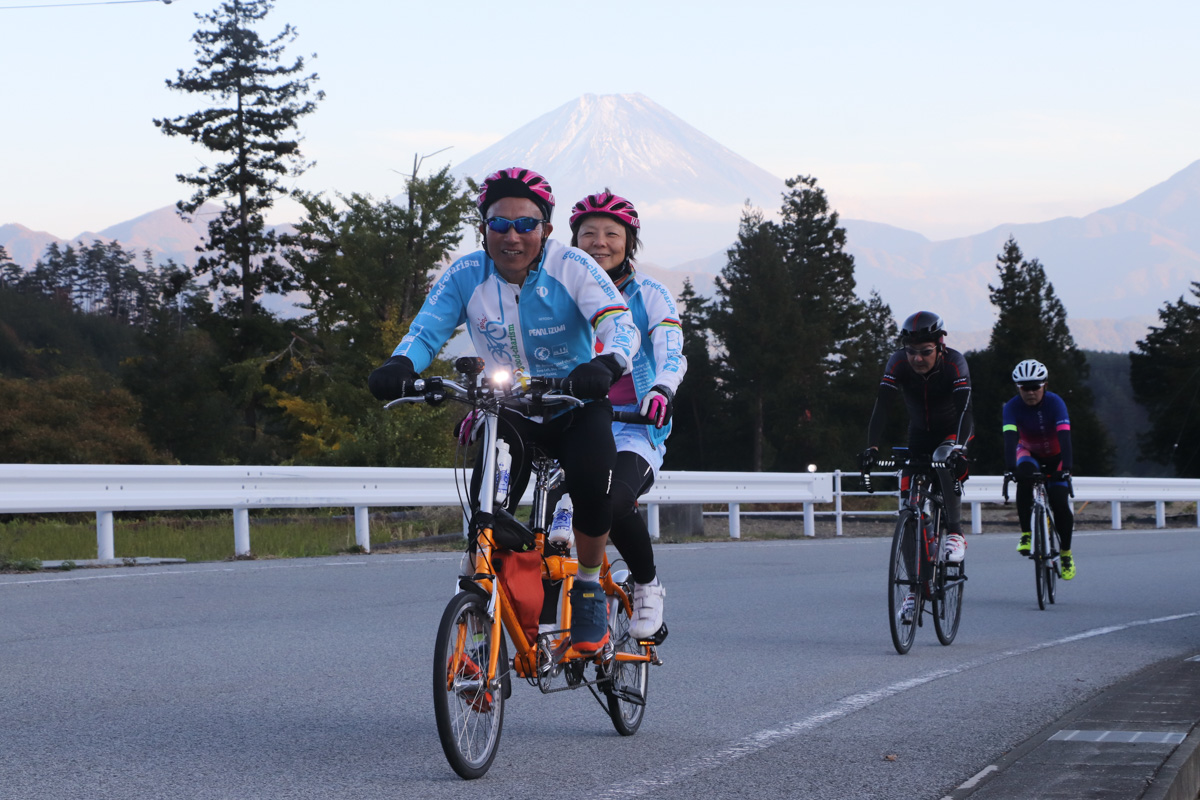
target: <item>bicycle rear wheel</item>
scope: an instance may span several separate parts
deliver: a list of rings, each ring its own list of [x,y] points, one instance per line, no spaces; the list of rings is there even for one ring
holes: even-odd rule
[[[505,694],[501,685],[488,687],[486,673],[492,637],[492,627],[487,615],[485,599],[471,592],[462,592],[452,599],[443,614],[436,639],[433,670],[434,709],[440,741],[448,761],[458,776],[467,779],[479,778],[487,772],[497,752],[502,726]],[[506,669],[508,664],[501,662],[498,669]]]
[[[630,616],[626,606],[615,596],[609,599],[609,615],[610,635],[615,651],[613,660],[602,668],[610,677],[609,681],[603,684],[608,710],[615,729],[623,736],[630,736],[636,733],[644,717],[650,664],[646,661],[617,661],[615,653],[645,654],[645,648],[629,636]],[[623,585],[628,597],[632,595],[632,582]]]
[[[917,561],[919,557],[918,542],[918,522],[911,509],[904,509],[900,513],[893,538],[889,568],[888,603],[890,632],[895,650],[901,654],[907,654],[914,640],[919,612],[919,597],[906,619],[902,614],[905,601],[909,594],[918,592]]]

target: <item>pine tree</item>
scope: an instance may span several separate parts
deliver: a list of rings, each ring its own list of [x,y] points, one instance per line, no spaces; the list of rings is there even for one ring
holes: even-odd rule
[[[847,428],[857,409],[874,400],[874,391],[849,400],[842,392],[855,386],[855,376],[861,376],[865,386],[875,387],[883,363],[867,367],[858,357],[857,350],[876,346],[864,326],[866,315],[864,303],[855,295],[854,258],[845,251],[846,233],[815,177],[802,175],[787,180],[777,231],[792,283],[795,320],[793,329],[776,332],[790,341],[790,355],[781,370],[783,381],[773,423],[782,454],[779,469],[803,470],[811,462],[843,464],[861,449],[861,429],[870,413],[858,418],[855,435]]]
[[[1151,428],[1141,441],[1141,452],[1146,458],[1172,466],[1179,477],[1200,477],[1200,303],[1181,297],[1177,302],[1166,304],[1159,312],[1160,325],[1152,327],[1145,338],[1137,343],[1137,351],[1131,354],[1130,377],[1136,399],[1150,412]],[[1190,292],[1193,298],[1200,300],[1200,282],[1192,282]]]
[[[317,91],[314,100],[306,98],[318,75],[302,75],[305,61],[301,56],[284,65],[284,50],[298,35],[289,24],[276,36],[264,42],[252,26],[265,18],[274,5],[268,0],[225,0],[211,13],[194,15],[206,26],[191,37],[196,46],[197,65],[165,83],[172,90],[209,97],[214,107],[171,119],[153,120],[167,136],[184,136],[215,154],[220,162],[202,167],[194,174],[178,174],[179,181],[196,189],[191,199],[177,203],[181,215],[194,215],[207,200],[220,201],[222,209],[208,224],[208,235],[196,268],[198,274],[210,274],[213,287],[240,288],[240,316],[250,318],[262,293],[285,293],[294,288],[290,270],[274,256],[279,244],[274,232],[266,230],[264,214],[278,198],[291,194],[286,182],[302,174],[311,164],[304,162],[296,129],[301,118],[313,112],[325,93]]]
[[[829,460],[826,468],[852,468],[866,443],[866,430],[878,393],[879,382],[888,359],[897,348],[899,330],[890,307],[873,289],[855,326],[856,333],[842,348],[843,358],[831,378],[832,387],[831,396],[837,400],[823,410],[823,416],[828,418],[827,448],[823,457]],[[882,441],[897,443],[904,441],[905,422],[903,414],[891,414]]]
[[[773,465],[775,451],[767,438],[769,408],[779,393],[781,377],[792,356],[792,343],[780,332],[793,330],[797,320],[793,289],[774,224],[765,220],[761,210],[748,207],[743,212],[737,241],[728,252],[728,262],[716,280],[715,304],[710,315],[710,326],[723,351],[720,361],[721,375],[727,391],[742,411],[733,424],[744,428],[742,440],[749,449],[727,454],[738,464],[727,468],[760,471]]]
[[[1077,346],[1069,330],[1066,311],[1038,259],[1026,260],[1014,238],[1010,236],[997,258],[998,286],[989,285],[990,300],[998,311],[986,353],[970,356],[976,440],[970,449],[975,473],[1003,473],[1004,461],[1001,431],[1001,408],[1014,394],[1011,372],[1020,361],[1033,358],[1046,365],[1050,375],[1048,389],[1063,397],[1071,417],[1075,469],[1082,474],[1105,475],[1112,473],[1112,451],[1109,439],[1095,415],[1093,395],[1086,384],[1089,372],[1086,356]]]
[[[15,288],[19,283],[23,275],[23,271],[19,265],[12,261],[8,252],[4,246],[0,244],[0,286],[5,286],[11,288]]]
[[[724,450],[724,434],[728,417],[722,413],[723,403],[717,365],[711,352],[710,302],[696,293],[690,279],[686,279],[678,301],[683,332],[682,353],[687,360],[688,369],[676,395],[671,437],[668,441],[664,464],[667,469],[718,470],[730,468],[720,455]]]

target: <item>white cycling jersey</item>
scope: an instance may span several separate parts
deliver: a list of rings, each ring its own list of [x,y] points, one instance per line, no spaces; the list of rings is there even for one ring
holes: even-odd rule
[[[601,267],[583,251],[547,239],[541,261],[531,269],[521,287],[506,281],[482,249],[456,260],[437,281],[393,354],[407,356],[418,373],[428,366],[459,325],[466,324],[477,354],[484,359],[488,374],[501,368],[539,377],[566,377],[574,367],[595,357],[597,349],[615,355],[626,373],[630,370],[641,339],[625,300]]]
[[[687,362],[682,353],[683,338],[679,314],[669,291],[659,282],[635,271],[621,287],[641,338],[641,346],[634,358],[631,376],[638,402],[628,405],[613,404],[616,409],[637,410],[643,397],[656,385],[661,385],[675,393],[686,372]],[[665,452],[664,443],[670,432],[671,422],[660,429],[649,425],[614,422],[613,429],[619,450],[631,450],[641,455],[658,472]]]

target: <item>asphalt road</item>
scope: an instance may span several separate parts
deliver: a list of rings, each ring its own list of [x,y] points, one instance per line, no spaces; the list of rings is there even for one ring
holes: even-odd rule
[[[467,784],[454,775],[443,758],[434,727],[430,687],[432,645],[440,613],[452,590],[458,554],[389,555],[85,570],[59,574],[0,575],[0,798],[353,798],[577,796],[600,798],[940,798],[1074,706],[1144,666],[1200,650],[1200,530],[1077,533],[1078,579],[1061,585],[1058,605],[1038,611],[1030,562],[1015,555],[1013,535],[970,536],[963,622],[956,643],[943,648],[927,625],[906,657],[893,651],[886,622],[885,582],[888,541],[882,538],[664,545],[656,548],[671,634],[661,651],[666,663],[652,671],[647,718],[636,737],[621,738],[587,690],[545,695],[519,681],[508,704],[499,755],[487,777]]]

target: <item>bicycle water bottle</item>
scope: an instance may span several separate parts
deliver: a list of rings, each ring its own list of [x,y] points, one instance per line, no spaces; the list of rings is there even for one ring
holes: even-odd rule
[[[569,495],[565,493],[556,506],[548,536],[549,542],[557,544],[565,544],[569,546],[573,545],[573,528],[572,524],[573,514],[573,505]]]
[[[495,502],[497,506],[504,504],[507,499],[510,487],[512,458],[508,443],[503,440],[497,440],[496,467],[496,479]]]

